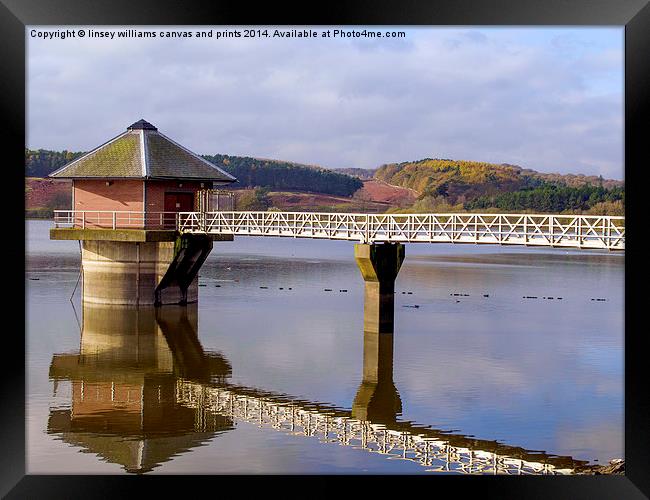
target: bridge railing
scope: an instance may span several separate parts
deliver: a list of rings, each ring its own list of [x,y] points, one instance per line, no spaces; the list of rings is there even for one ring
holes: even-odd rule
[[[483,244],[518,245],[624,250],[625,228],[624,217],[538,214],[363,214],[343,213],[271,212],[180,212],[178,230],[185,232],[200,232],[239,235],[276,236],[349,240],[367,243],[380,242],[474,243]]]
[[[67,227],[83,229],[168,229],[175,230],[179,225],[179,213],[173,212],[116,211],[76,210],[54,210],[54,217],[55,227]]]
[[[594,249],[625,250],[625,217],[539,214],[379,214],[284,212],[271,211],[267,212],[166,212],[55,210],[54,215],[55,227],[95,228],[172,229],[189,232],[258,236],[270,236],[358,241],[365,243],[384,242],[423,243],[463,243],[541,246]]]

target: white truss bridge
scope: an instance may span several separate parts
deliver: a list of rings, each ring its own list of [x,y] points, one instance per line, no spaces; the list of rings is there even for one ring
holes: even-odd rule
[[[363,243],[393,242],[408,243],[463,243],[538,246],[585,249],[625,250],[625,228],[624,217],[609,216],[505,214],[369,214],[290,212],[233,212],[180,212],[177,221],[177,229],[182,232],[220,234],[243,236],[268,236],[356,241]]]
[[[532,214],[484,214],[464,213],[442,214],[375,214],[259,211],[172,212],[98,211],[54,210],[54,220],[56,228],[97,229],[173,229],[185,233],[218,234],[240,236],[261,236],[345,240],[363,243],[397,242],[402,243],[449,243],[515,245],[586,249],[625,250],[625,217],[607,216]]]
[[[351,412],[323,404],[297,400],[289,397],[231,385],[208,385],[180,379],[177,383],[176,398],[178,403],[197,410],[195,427],[199,429],[206,425],[212,413],[293,435],[317,438],[323,443],[332,443],[383,455],[390,459],[400,459],[415,462],[430,472],[449,472],[472,474],[539,475],[570,475],[576,472],[576,467],[587,462],[576,461],[568,457],[551,456],[541,452],[533,452],[491,441],[480,440],[464,436],[450,434],[405,422],[390,424],[380,424],[353,418]]]

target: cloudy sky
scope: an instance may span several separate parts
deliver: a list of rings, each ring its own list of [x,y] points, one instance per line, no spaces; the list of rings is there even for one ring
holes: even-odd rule
[[[545,172],[578,173],[623,179],[623,28],[475,28],[392,28],[406,31],[406,38],[373,40],[358,38],[279,39],[275,38],[107,39],[73,38],[46,40],[31,36],[27,27],[28,61],[27,148],[89,150],[122,132],[128,125],[143,117],[165,134],[198,153],[239,155],[278,159],[334,167],[376,167],[382,164],[432,157],[511,163]],[[67,28],[34,26],[40,32]],[[168,29],[148,26],[136,29],[161,31]],[[124,28],[89,27],[93,29],[119,31]],[[327,27],[313,27],[319,34]],[[178,31],[198,29],[177,27]]]

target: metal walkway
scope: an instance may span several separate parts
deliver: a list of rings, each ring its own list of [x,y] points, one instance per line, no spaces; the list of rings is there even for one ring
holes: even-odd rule
[[[199,232],[245,236],[269,236],[357,241],[363,243],[391,242],[412,243],[462,243],[539,246],[590,249],[625,250],[625,230],[624,217],[597,216],[506,214],[374,214],[280,212],[180,212],[178,229],[182,232]]]
[[[466,213],[444,214],[370,214],[268,211],[167,212],[87,211],[56,210],[54,215],[55,227],[60,228],[93,229],[160,229],[177,230],[183,233],[197,233],[242,236],[263,236],[342,240],[364,243],[396,242],[405,243],[447,243],[511,245],[587,249],[625,250],[625,218],[613,216],[560,215],[546,214],[482,214]]]

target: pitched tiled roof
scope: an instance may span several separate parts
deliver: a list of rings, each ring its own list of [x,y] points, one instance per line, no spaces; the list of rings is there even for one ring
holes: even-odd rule
[[[60,178],[124,178],[205,180],[226,183],[234,182],[236,178],[160,133],[155,126],[142,119],[128,127],[127,131],[50,174],[49,177]]]
[[[178,178],[182,177],[207,179],[218,173],[228,176],[226,180],[234,181],[235,178],[222,171],[218,170],[216,166],[186,149],[160,133],[146,131],[145,136],[145,141],[147,156],[147,172],[151,178]]]

